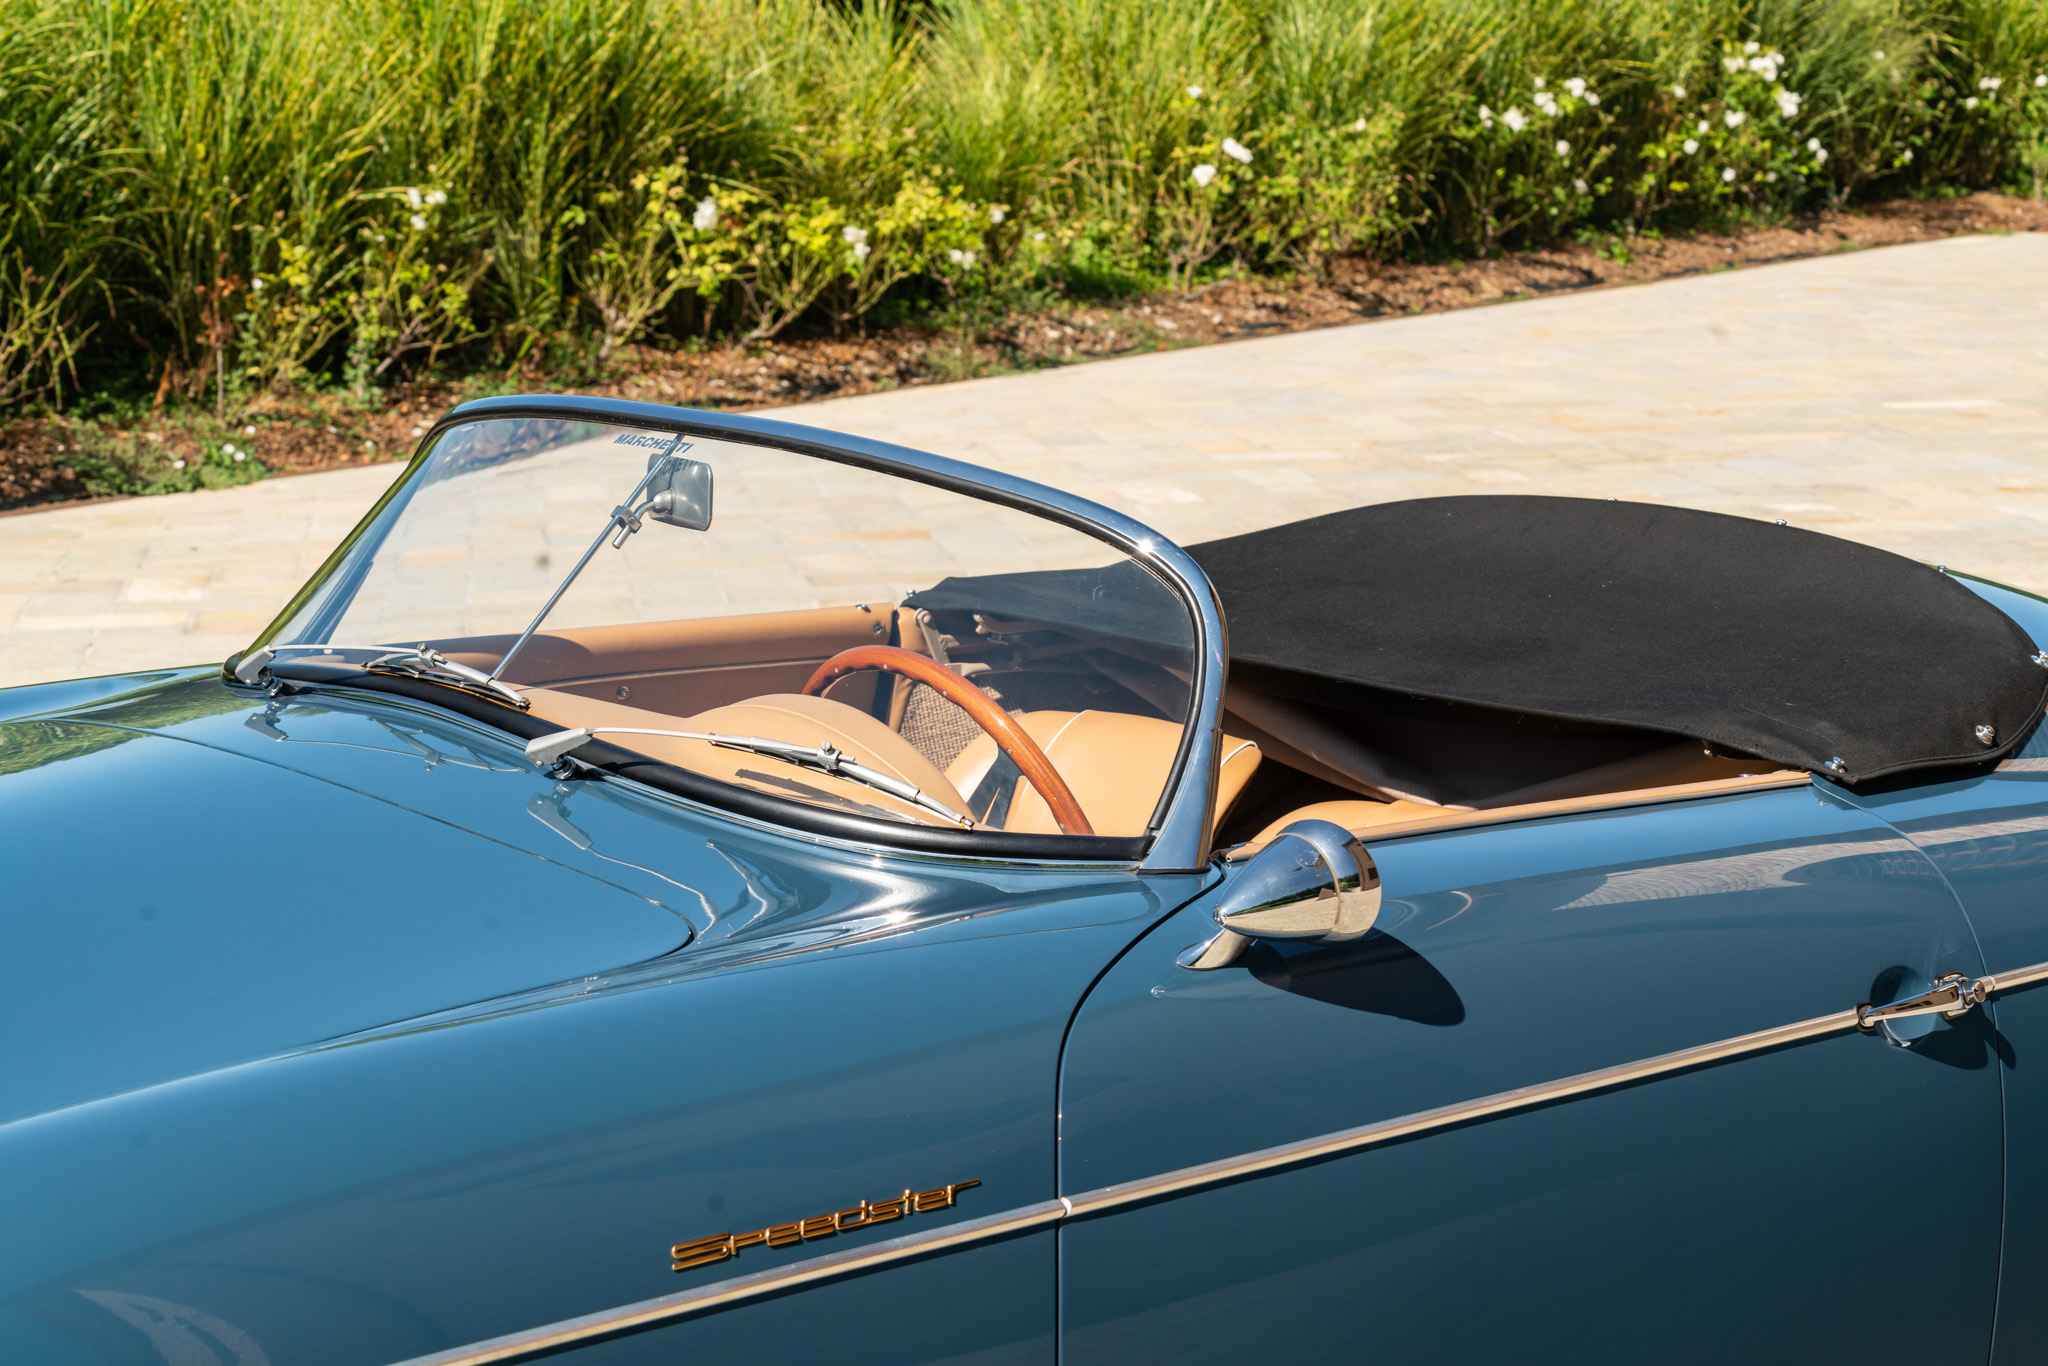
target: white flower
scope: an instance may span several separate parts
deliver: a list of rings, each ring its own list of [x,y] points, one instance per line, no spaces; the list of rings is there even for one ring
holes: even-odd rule
[[[2042,87],[2048,87],[2048,74],[2038,74],[2035,79],[2034,84],[2037,88]]]
[[[408,188],[404,192],[410,206],[416,210],[422,207],[424,201],[421,192],[416,188]]]
[[[436,206],[447,203],[447,196],[444,191],[436,189],[426,192],[425,199],[427,204]]]
[[[253,291],[260,291],[265,288],[265,282],[261,277],[257,277],[252,280],[251,287]]]
[[[1567,80],[1564,84],[1569,95],[1574,98],[1583,98],[1586,92],[1588,84],[1584,78],[1573,77]]]
[[[1911,164],[1914,154],[1912,149],[1909,148],[1904,150],[1901,156],[1901,161],[1906,164]]]
[[[1742,125],[1746,120],[1747,114],[1738,110],[1727,110],[1723,117],[1727,127],[1732,130]]]
[[[1217,167],[1208,163],[1204,163],[1193,167],[1192,178],[1199,187],[1207,187],[1217,174]]]
[[[706,197],[698,202],[694,209],[691,220],[691,225],[695,230],[702,231],[712,230],[718,226],[720,216],[718,205],[714,197]]]
[[[1043,243],[1046,239],[1046,235],[1043,230],[1033,232],[1032,239],[1034,242]]]
[[[371,235],[374,241],[381,244],[387,240],[386,235],[379,232],[373,232]]]
[[[1001,224],[1006,216],[1006,211],[1000,206],[991,206],[987,213],[992,224]]]
[[[2002,78],[1993,76],[1980,78],[1978,85],[1980,89],[1996,92],[2002,85]]]
[[[976,258],[974,252],[956,249],[948,249],[947,253],[949,261],[956,266],[971,270],[975,263]]]
[[[1882,50],[1876,50],[1873,54],[1873,59],[1881,61],[1884,60],[1886,53]]]
[[[1765,173],[1762,178],[1767,183],[1775,183],[1778,178],[1778,173],[1774,170]]]
[[[1582,196],[1589,194],[1590,190],[1586,181],[1582,178],[1574,177],[1573,184],[1576,193]]]
[[[231,442],[224,442],[222,447],[225,452],[231,455],[235,452],[236,448]]]
[[[1204,93],[1203,87],[1199,85],[1189,85],[1186,89],[1188,96],[1192,99],[1198,99],[1202,97]]]
[[[1696,128],[1696,132],[1703,135],[1708,132],[1711,125],[1709,121],[1705,119],[1700,119],[1697,123]]]
[[[1748,68],[1759,75],[1767,82],[1775,82],[1777,75],[1777,68],[1776,63],[1767,57],[1752,58],[1747,64]]]
[[[1752,55],[1757,53],[1761,50],[1761,46],[1759,42],[1753,40],[1745,42],[1743,46],[1743,53]]]
[[[1533,79],[1533,88],[1537,91],[1543,91],[1546,87],[1547,82],[1544,77],[1538,76]]]
[[[1551,117],[1557,117],[1558,109],[1554,96],[1548,92],[1539,90],[1533,97],[1533,101],[1544,114]]]
[[[1361,133],[1366,130],[1367,125],[1367,121],[1364,117],[1360,117],[1355,122],[1353,126],[1353,131]]]
[[[1979,97],[1972,96],[1965,99],[1964,106],[1967,109],[1974,110],[1979,106],[1980,102]]]
[[[841,234],[844,241],[850,245],[858,246],[866,243],[869,235],[866,229],[852,225],[844,226]]]
[[[1736,171],[1732,168],[1724,168],[1721,173],[1721,178],[1724,183],[1733,183],[1737,177]]]
[[[1698,152],[1700,144],[1696,138],[1687,138],[1682,145],[1682,149],[1688,156]]]
[[[866,241],[862,240],[853,244],[852,249],[857,260],[865,260],[870,254],[872,249]]]
[[[1511,132],[1518,133],[1524,129],[1527,123],[1527,119],[1518,108],[1511,107],[1501,115],[1502,121]]]
[[[1805,145],[1810,152],[1820,152],[1823,146],[1817,136],[1808,139]]]
[[[1742,70],[1743,62],[1739,57],[1730,56],[1723,59],[1723,65],[1725,70],[1732,73]]]
[[[425,431],[424,427],[416,424],[411,431],[411,435],[415,437],[423,436]]]
[[[182,459],[177,459],[172,462],[172,468],[175,470],[183,470],[186,466],[186,462]]]
[[[1600,102],[1600,96],[1595,92],[1589,90],[1584,97],[1586,105],[1597,107]]]
[[[1555,145],[1556,154],[1560,157],[1564,157],[1569,155],[1571,149],[1570,144],[1567,140],[1559,139]]]
[[[1252,151],[1231,137],[1226,137],[1222,140],[1221,147],[1222,153],[1244,164],[1250,164],[1253,159]]]
[[[416,230],[424,230],[427,225],[427,220],[421,215],[415,214],[410,216],[409,220],[412,227]]]
[[[1798,116],[1803,97],[1793,92],[1780,90],[1776,93],[1775,98],[1782,116],[1788,119]]]
[[[252,423],[243,428],[245,435],[252,436],[257,435],[257,429]]]
[[[1686,87],[1681,84],[1674,84],[1671,88],[1674,97],[1678,99],[1685,99],[1687,94]]]
[[[1479,106],[1478,115],[1482,127],[1491,128],[1494,116],[1489,107],[1483,103]]]
[[[234,462],[239,463],[244,462],[247,458],[245,453],[238,451],[233,454]]]

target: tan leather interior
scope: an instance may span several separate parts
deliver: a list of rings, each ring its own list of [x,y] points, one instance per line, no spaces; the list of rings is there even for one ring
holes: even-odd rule
[[[507,679],[524,690],[539,686],[596,699],[624,702],[674,718],[762,695],[799,692],[817,664],[847,648],[888,641],[893,606],[879,604],[552,630],[535,635],[517,655]],[[517,637],[503,634],[429,642],[453,660],[487,670],[495,665]],[[859,706],[873,697],[874,679],[855,677],[833,691],[834,698]]]
[[[511,675],[533,702],[533,714],[566,727],[608,725],[752,735],[806,745],[830,743],[858,762],[907,782],[960,813],[998,755],[990,737],[977,735],[943,773],[872,710],[877,673],[850,676],[821,699],[797,693],[820,663],[847,648],[886,641],[906,614],[887,604],[549,631],[524,646]],[[1296,819],[1320,818],[1373,837],[1805,780],[1800,772],[1753,773],[1757,762],[1712,757],[1690,741],[1491,798],[1473,810],[1404,799],[1320,801],[1275,821],[1230,856],[1244,858]],[[1023,711],[1016,716],[1065,779],[1098,834],[1129,837],[1144,834],[1181,742],[1179,724],[1122,712]],[[940,818],[864,785],[707,742],[620,734],[609,742],[726,782],[851,812],[935,823]],[[1230,715],[1253,736],[1226,734],[1219,773],[1216,819],[1221,820],[1261,764],[1261,740],[1276,750],[1276,760],[1320,777],[1338,767],[1343,786],[1368,787],[1352,754],[1329,735],[1260,698],[1249,716]],[[1020,782],[1000,828],[1027,833],[1056,833],[1057,826],[1039,793]],[[450,657],[480,668],[495,664],[514,637],[492,636],[433,642]],[[906,689],[895,686],[891,718],[900,724]],[[906,629],[904,644],[921,649],[922,635]]]
[[[1179,748],[1182,726],[1160,719],[1106,711],[1017,713],[1017,720],[1039,745],[1070,788],[1097,834],[1131,837],[1145,833]],[[1226,735],[1222,749],[1216,807],[1219,821],[1259,766],[1261,753],[1253,743]],[[957,791],[971,794],[996,759],[996,744],[985,735],[974,738],[948,768],[947,775]],[[1057,830],[1047,803],[1024,783],[1013,799],[1002,829],[1049,834]]]
[[[870,715],[834,700],[791,694],[763,696],[681,718],[553,689],[528,687],[533,715],[565,727],[623,726],[763,737],[814,746],[830,743],[853,760],[912,784],[930,797],[965,814],[965,802],[949,781],[906,741]],[[908,818],[921,823],[941,823],[936,816],[863,784],[796,767],[786,762],[694,740],[657,736],[599,734],[601,740],[722,781],[861,814]]]
[[[1228,858],[1234,862],[1250,857],[1294,822],[1309,819],[1327,819],[1368,840],[1455,827],[1502,823],[1543,815],[1625,807],[1749,789],[1787,786],[1810,782],[1811,775],[1801,770],[1778,770],[1619,792],[1608,792],[1478,810],[1425,806],[1411,802],[1331,801],[1306,805],[1270,823],[1251,840],[1230,850]]]

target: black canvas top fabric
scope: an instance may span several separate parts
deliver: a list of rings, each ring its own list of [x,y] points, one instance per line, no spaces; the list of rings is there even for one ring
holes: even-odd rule
[[[1462,496],[1376,504],[1188,548],[1216,585],[1228,619],[1231,660],[1303,676],[1569,721],[1636,727],[1703,739],[1717,747],[1861,782],[1906,770],[1996,759],[2020,745],[2048,701],[2048,670],[2031,662],[2036,648],[2014,621],[1941,571],[1891,553],[1802,529],[1701,511],[1616,501],[1516,496]],[[1125,625],[1148,637],[1150,621],[1117,622],[1105,571],[947,580],[911,604],[990,611],[1112,634]]]

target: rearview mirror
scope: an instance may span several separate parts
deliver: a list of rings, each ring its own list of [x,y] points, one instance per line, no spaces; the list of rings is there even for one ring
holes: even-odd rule
[[[712,516],[713,470],[708,464],[677,456],[657,454],[648,459],[649,478],[646,489],[645,515],[661,523],[697,531],[708,530]]]
[[[1224,886],[1213,911],[1219,934],[1180,953],[1176,962],[1191,970],[1212,970],[1232,963],[1252,939],[1304,939],[1332,945],[1360,938],[1372,928],[1380,911],[1381,889],[1377,867],[1356,836],[1330,821],[1308,820],[1293,823],[1245,863]]]

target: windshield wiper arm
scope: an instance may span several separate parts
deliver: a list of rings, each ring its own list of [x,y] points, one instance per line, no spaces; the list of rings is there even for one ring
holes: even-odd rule
[[[963,828],[974,829],[974,821],[924,793],[908,781],[877,771],[850,758],[830,744],[814,747],[766,738],[626,727],[598,726],[565,730],[530,741],[524,749],[528,760],[544,770],[554,768],[567,754],[599,733],[648,735],[692,739],[778,759],[798,766],[858,782],[941,817]]]
[[[256,684],[265,668],[282,652],[342,653],[351,651],[372,653],[379,656],[361,665],[362,669],[401,673],[431,681],[446,681],[450,677],[473,689],[480,690],[525,710],[531,702],[516,690],[481,671],[452,660],[423,644],[409,647],[323,643],[306,643],[265,647],[245,655],[236,665],[234,675],[243,683]]]

